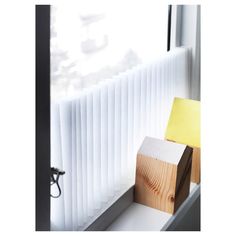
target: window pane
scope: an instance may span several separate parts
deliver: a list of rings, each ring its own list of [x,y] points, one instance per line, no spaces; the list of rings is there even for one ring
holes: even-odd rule
[[[51,70],[52,98],[70,96],[104,79],[110,78],[114,75],[131,68],[138,64],[147,62],[166,50],[167,28],[167,5],[161,4],[157,1],[130,1],[116,1],[110,0],[96,1],[80,0],[72,5],[57,5],[51,7]]]

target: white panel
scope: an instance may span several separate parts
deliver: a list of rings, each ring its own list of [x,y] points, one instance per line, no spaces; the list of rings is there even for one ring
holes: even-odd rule
[[[147,106],[147,83],[146,68],[144,65],[141,71],[140,70],[141,84],[141,95],[140,110],[141,124],[140,122],[141,131],[140,142],[144,139],[146,131],[147,123],[147,112],[146,114]]]
[[[61,141],[63,166],[63,170],[67,173],[64,177],[63,175],[64,183],[64,195],[65,215],[65,229],[71,229],[72,227],[72,171],[71,164],[72,166],[71,157],[71,126],[72,122],[71,121],[71,102],[66,101],[61,103],[60,106],[61,129]]]
[[[160,98],[159,100],[160,94],[160,78],[159,74],[160,72],[159,68],[158,63],[154,63],[153,66],[153,70],[154,84],[154,111],[155,133],[155,137],[160,138],[159,132],[160,130]]]
[[[153,127],[151,125],[151,69],[149,64],[146,69],[146,74],[145,72],[146,76],[147,83],[146,94],[146,123],[145,136],[150,136],[151,134],[151,129],[153,129]]]
[[[127,162],[128,135],[128,123],[127,125],[128,117],[128,78],[127,73],[125,73],[121,81],[121,159],[121,184],[123,184],[124,185],[127,180],[127,166],[128,160]]]
[[[84,211],[83,207],[84,203],[83,198],[83,185],[82,166],[82,149],[81,130],[81,108],[80,101],[78,100],[76,100],[76,139],[77,163],[77,194],[76,192],[77,200],[77,209],[72,209],[75,211],[77,211],[78,222],[78,226],[82,226],[83,225],[85,221],[84,216]]]
[[[81,140],[82,158],[82,184],[83,192],[82,190],[83,198],[83,205],[84,219],[86,222],[88,215],[88,198],[87,191],[88,186],[87,173],[87,120],[86,101],[86,96],[82,96],[80,99],[81,115]]]
[[[134,157],[132,162],[133,168],[134,169],[133,172],[134,172],[136,165],[136,155],[140,144],[141,136],[141,82],[140,69],[137,69],[134,73],[134,81],[135,79],[134,88],[134,118],[133,122],[134,126],[134,144],[133,142],[134,147],[134,151],[135,157]],[[133,177],[134,179],[134,175],[133,173]]]
[[[160,135],[162,139],[164,137],[165,123],[165,118],[166,114],[165,110],[166,110],[168,106],[167,107],[168,102],[167,85],[167,73],[166,62],[166,58],[165,56],[161,62],[161,92],[160,90],[161,97],[159,98],[160,100],[161,109],[160,114],[161,125],[160,128]]]
[[[156,114],[157,109],[156,106],[156,99],[155,95],[156,91],[156,85],[155,70],[154,65],[153,63],[150,67],[150,71],[151,85],[151,92],[150,96],[151,100],[150,109],[150,127],[151,131],[150,136],[155,137],[156,137],[156,133],[157,127],[156,129],[157,124],[156,117],[157,119]]]
[[[127,155],[128,177],[131,178],[132,176],[132,172],[133,160],[135,155],[134,150],[134,99],[135,101],[134,94],[134,73],[130,73],[128,80],[128,125],[127,129],[128,133],[127,138],[128,136],[127,145],[128,145],[127,149]]]
[[[87,192],[88,210],[88,214],[89,216],[93,216],[94,203],[94,199],[93,179],[93,147],[93,97],[90,91],[86,96],[86,109],[87,115],[86,113],[87,131]]]
[[[93,151],[94,169],[94,175],[93,173],[94,181],[94,192],[96,197],[94,199],[95,208],[100,210],[102,198],[101,187],[101,112],[100,91],[96,88],[93,93],[93,128],[93,141],[94,147]]]
[[[100,89],[101,93],[101,185],[102,197],[102,201],[105,202],[108,200],[108,124],[108,101],[107,86],[103,86],[105,85],[103,84]]]
[[[78,162],[77,153],[77,148],[76,125],[76,102],[72,100],[71,105],[72,110],[71,117],[71,136],[72,134],[71,141],[72,159],[71,168],[72,180],[71,178],[72,189],[72,193],[71,191],[72,197],[72,226],[73,230],[76,230],[78,224],[78,220],[77,209],[78,209],[77,202],[77,195],[78,191],[77,186],[78,186],[77,171],[77,160]]]
[[[108,180],[109,196],[113,196],[114,192],[115,180],[115,176],[114,172],[115,168],[115,154],[114,150],[115,138],[114,128],[115,120],[115,85],[113,81],[108,85]]]
[[[121,169],[121,82],[120,78],[117,78],[115,82],[115,122],[114,127],[115,135],[114,133],[115,138],[115,142],[114,146],[115,152],[115,163],[114,167],[115,179],[115,190],[119,190],[120,189]]]

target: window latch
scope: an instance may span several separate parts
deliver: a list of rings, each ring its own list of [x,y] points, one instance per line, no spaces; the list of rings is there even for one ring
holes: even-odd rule
[[[55,198],[59,198],[61,194],[61,189],[59,183],[59,178],[60,176],[65,174],[65,171],[59,170],[58,168],[52,167],[51,168],[51,178],[50,183],[51,181],[51,186],[55,184],[57,185],[58,191],[58,195],[55,195],[57,196],[51,194],[51,197]]]

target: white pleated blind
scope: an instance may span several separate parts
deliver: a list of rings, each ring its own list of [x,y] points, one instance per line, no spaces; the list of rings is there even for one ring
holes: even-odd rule
[[[83,230],[116,198],[126,190],[134,183],[136,156],[137,151],[145,136],[163,138],[174,96],[188,98],[189,92],[189,79],[188,50],[183,48],[177,48],[161,56],[153,62],[146,65],[142,65],[103,81],[97,85],[85,90],[77,96],[70,99],[51,102],[51,165],[63,169],[66,173],[60,180],[62,194],[60,198],[51,200],[51,230]],[[56,192],[56,187],[52,192]]]

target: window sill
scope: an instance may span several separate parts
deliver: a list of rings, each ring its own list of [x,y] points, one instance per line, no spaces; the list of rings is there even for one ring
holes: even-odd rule
[[[134,202],[114,221],[107,229],[107,231],[158,231],[175,230],[174,228],[178,225],[184,216],[190,211],[192,206],[200,195],[200,185],[198,185],[191,183],[189,196],[174,215],[169,214],[140,204]],[[195,212],[192,213],[195,214]]]

